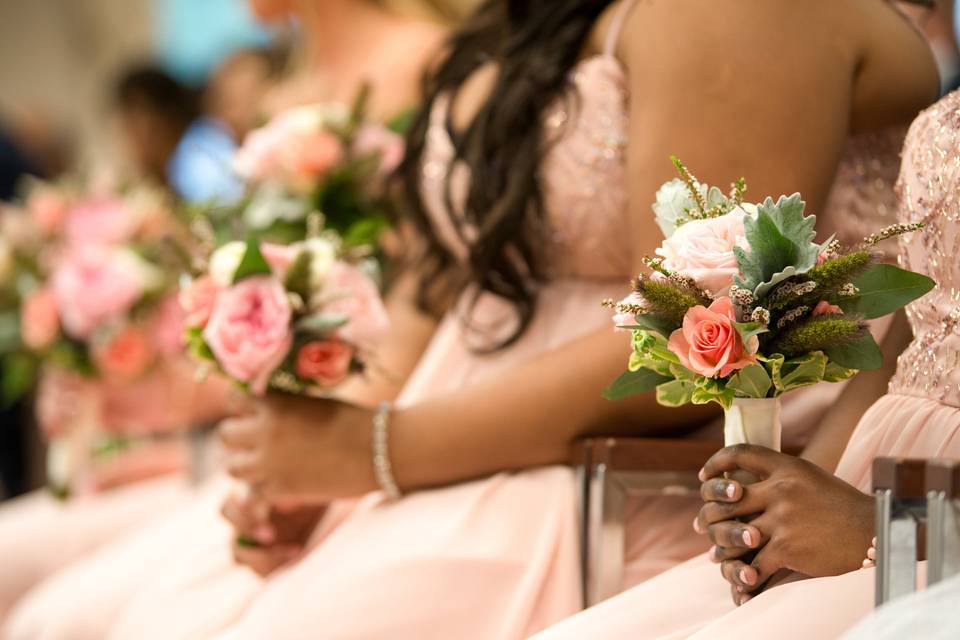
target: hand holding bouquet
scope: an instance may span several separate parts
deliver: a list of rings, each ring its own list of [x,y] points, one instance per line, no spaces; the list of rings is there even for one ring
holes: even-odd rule
[[[614,319],[618,327],[634,332],[628,370],[605,393],[612,400],[654,390],[659,403],[668,406],[717,402],[728,411],[728,440],[756,442],[744,425],[744,412],[758,410],[756,400],[775,399],[787,391],[823,381],[836,382],[881,366],[881,353],[865,322],[894,312],[934,288],[930,278],[878,262],[871,247],[882,240],[922,228],[921,224],[893,225],[865,239],[858,246],[846,247],[832,239],[815,243],[814,216],[806,216],[800,194],[755,204],[744,203],[745,181],[734,184],[729,194],[701,184],[675,159],[681,178],[665,185],[657,194],[657,221],[668,236],[655,257],[644,260],[653,273],[637,277],[631,294],[619,302],[605,302],[617,311]],[[763,444],[779,444],[779,433],[761,436]]]

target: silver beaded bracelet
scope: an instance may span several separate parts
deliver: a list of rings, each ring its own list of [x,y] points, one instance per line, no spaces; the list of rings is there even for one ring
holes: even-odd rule
[[[381,402],[373,418],[372,448],[373,460],[373,468],[376,481],[383,493],[392,500],[399,499],[402,495],[393,474],[389,453],[388,439],[389,429],[389,416],[393,406],[390,402]]]

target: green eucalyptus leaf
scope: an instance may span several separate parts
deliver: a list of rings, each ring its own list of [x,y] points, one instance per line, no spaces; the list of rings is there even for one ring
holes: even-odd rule
[[[326,335],[338,328],[343,326],[349,322],[349,316],[342,314],[321,314],[307,316],[297,321],[294,328],[299,331],[320,336]]]
[[[833,362],[828,361],[824,373],[823,380],[827,382],[840,382],[849,379],[859,372],[855,369],[843,367]]]
[[[829,348],[824,351],[831,361],[842,367],[864,371],[878,370],[882,365],[882,354],[879,347],[870,333],[868,332],[854,343]]]
[[[856,296],[840,298],[839,304],[845,313],[858,315],[868,319],[879,318],[895,311],[924,295],[934,288],[935,282],[927,276],[904,270],[892,265],[882,263],[873,266],[854,280],[859,292]]]
[[[740,370],[729,379],[726,384],[727,388],[733,390],[739,397],[754,398],[765,398],[773,385],[772,379],[764,366],[760,364],[752,364]]]
[[[310,297],[311,291],[310,282],[312,255],[309,251],[301,250],[297,255],[288,269],[285,279],[285,287],[288,291],[298,294],[302,300],[307,301]]]
[[[622,374],[603,391],[603,398],[614,401],[619,400],[651,391],[670,379],[646,368],[635,371],[627,371]]]
[[[695,383],[689,380],[674,380],[660,384],[656,388],[656,397],[659,404],[669,407],[678,407],[692,402],[693,393],[696,388]]]
[[[785,361],[781,371],[782,380],[781,385],[783,392],[818,383],[823,380],[826,366],[828,361],[826,355],[819,350],[811,353]]]
[[[262,275],[270,275],[272,271],[269,264],[264,257],[261,252],[258,241],[251,237],[247,242],[246,249],[240,263],[237,268],[233,278],[233,283],[235,284],[246,278]]]
[[[673,332],[679,328],[677,324],[664,316],[656,314],[637,314],[636,319],[637,325],[644,329],[658,334],[668,339]]]
[[[734,326],[739,333],[744,344],[748,344],[749,339],[769,332],[768,326],[760,323],[752,322],[743,323],[733,322]]]

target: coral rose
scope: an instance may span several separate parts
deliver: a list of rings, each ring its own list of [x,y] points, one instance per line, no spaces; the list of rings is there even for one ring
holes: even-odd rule
[[[757,362],[755,355],[758,348],[758,339],[754,336],[746,346],[735,326],[735,313],[732,301],[725,296],[714,301],[709,308],[695,306],[688,310],[684,318],[682,327],[671,334],[668,344],[669,350],[675,354],[686,368],[705,377],[726,377],[735,371]]]
[[[285,289],[275,277],[257,276],[245,279],[219,294],[203,336],[223,370],[235,379],[249,384],[252,392],[260,396],[265,392],[271,376],[284,360],[292,345],[291,324],[292,310]]]
[[[343,381],[348,375],[353,355],[353,349],[339,340],[329,340],[325,341],[311,341],[302,346],[297,353],[296,368],[297,375],[305,380],[309,380],[325,387],[332,387]]]
[[[743,222],[747,213],[739,207],[725,215],[702,220],[694,220],[684,224],[655,251],[662,257],[667,268],[691,277],[702,287],[717,295],[725,295],[739,270],[733,250],[735,246],[747,247]]]
[[[385,333],[389,326],[389,319],[376,285],[369,277],[356,268],[340,261],[335,261],[327,274],[327,295],[331,295],[334,299],[323,307],[323,313],[342,314],[348,318],[348,322],[337,331],[338,335],[352,344],[363,345],[375,341]]]
[[[95,341],[92,346],[92,358],[99,371],[109,378],[130,379],[142,374],[155,357],[155,351],[146,333],[137,327],[127,326],[115,335],[104,341]]]
[[[60,326],[59,315],[55,296],[49,288],[42,288],[34,291],[24,299],[21,316],[21,336],[25,345],[32,349],[44,349],[54,342],[59,332]]]
[[[41,188],[32,192],[26,202],[26,208],[31,218],[43,234],[48,235],[55,233],[60,229],[66,217],[68,208],[66,200],[52,188]]]

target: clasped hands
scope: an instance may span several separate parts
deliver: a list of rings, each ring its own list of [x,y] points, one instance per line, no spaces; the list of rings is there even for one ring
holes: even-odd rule
[[[734,602],[739,606],[790,571],[805,577],[837,575],[860,568],[874,533],[874,503],[872,498],[828,472],[805,460],[753,445],[738,445],[723,449],[712,457],[700,471],[701,495],[705,502],[694,523],[695,531],[708,536],[714,544],[709,553],[712,560],[720,564],[722,574],[729,584]],[[726,475],[739,470],[749,472],[760,480],[746,486]]]
[[[336,401],[277,394],[258,399],[242,398],[235,402],[235,416],[221,422],[218,430],[228,473],[242,483],[225,502],[222,513],[235,529],[233,553],[236,561],[264,576],[300,556],[331,500],[360,495],[375,488],[370,449],[372,410]]]

